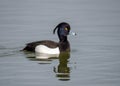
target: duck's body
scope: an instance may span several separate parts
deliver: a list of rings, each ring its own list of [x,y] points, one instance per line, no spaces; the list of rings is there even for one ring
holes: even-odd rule
[[[25,50],[39,53],[54,54],[60,54],[62,52],[67,52],[65,51],[69,52],[70,50],[70,45],[67,39],[67,35],[69,34],[70,29],[70,25],[67,23],[63,22],[59,24],[58,24],[53,31],[54,34],[57,28],[58,29],[57,32],[59,38],[59,42],[58,43],[50,40],[46,40],[38,41],[30,43],[26,44],[28,45],[22,50]]]
[[[41,40],[43,41],[39,41],[28,43],[27,46],[23,49],[25,50],[35,52],[35,48],[40,45],[43,45],[49,48],[54,48],[58,47],[58,43],[53,41],[47,40]]]

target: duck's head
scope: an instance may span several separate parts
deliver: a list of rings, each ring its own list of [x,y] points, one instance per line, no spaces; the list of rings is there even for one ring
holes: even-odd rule
[[[53,31],[53,34],[55,34],[56,29],[57,31],[57,33],[60,41],[64,41],[62,40],[67,41],[67,35],[69,35],[70,29],[71,29],[69,24],[65,22],[61,22],[63,23],[58,24]]]

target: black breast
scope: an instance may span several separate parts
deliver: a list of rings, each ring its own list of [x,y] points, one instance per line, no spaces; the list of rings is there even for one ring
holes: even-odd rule
[[[59,46],[60,52],[69,52],[70,50],[70,45],[68,41],[64,42],[59,42]]]

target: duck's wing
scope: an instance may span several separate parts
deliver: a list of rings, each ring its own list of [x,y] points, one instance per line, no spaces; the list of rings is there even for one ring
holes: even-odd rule
[[[37,45],[44,45],[50,48],[55,48],[59,46],[60,45],[56,42],[48,40],[42,40],[44,41],[39,41],[28,43],[24,49],[23,50],[31,51],[35,52],[35,49]]]

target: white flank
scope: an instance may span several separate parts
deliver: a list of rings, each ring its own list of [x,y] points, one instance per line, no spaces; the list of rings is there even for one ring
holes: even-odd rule
[[[59,56],[59,54],[48,54],[36,53],[36,59],[48,59],[54,57],[54,58],[58,58]]]
[[[38,53],[51,54],[60,54],[59,48],[58,47],[56,48],[50,48],[44,45],[38,45],[37,47],[36,45],[35,52]]]

